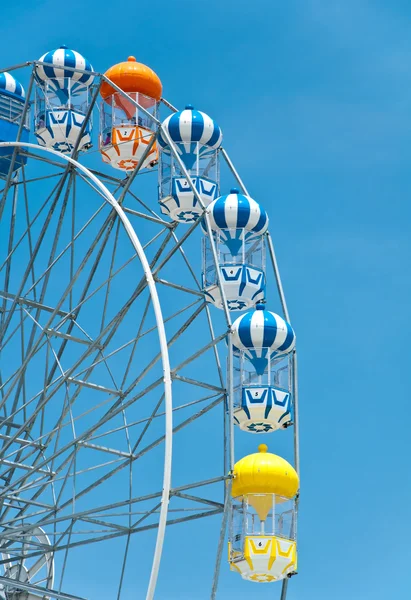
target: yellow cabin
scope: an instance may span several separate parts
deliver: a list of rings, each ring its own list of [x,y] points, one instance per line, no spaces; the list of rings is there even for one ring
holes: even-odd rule
[[[278,581],[296,573],[297,567],[295,497],[299,487],[299,478],[294,468],[282,458],[269,452],[266,444],[261,444],[257,453],[245,457],[235,464],[232,485],[232,506],[229,539],[229,557],[230,569],[239,573],[244,579],[261,583]]]

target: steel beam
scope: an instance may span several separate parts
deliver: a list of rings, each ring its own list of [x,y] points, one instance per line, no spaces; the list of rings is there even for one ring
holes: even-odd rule
[[[7,588],[23,590],[24,591],[35,594],[40,598],[49,597],[54,598],[58,600],[85,600],[84,597],[75,596],[61,592],[48,588],[46,588],[32,584],[19,581],[15,579],[3,576],[0,576],[0,582],[7,590]]]

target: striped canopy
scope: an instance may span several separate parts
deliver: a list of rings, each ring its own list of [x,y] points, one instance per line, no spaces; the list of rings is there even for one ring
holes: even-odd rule
[[[25,99],[25,92],[23,87],[10,73],[4,72],[0,74],[0,93],[4,95],[10,96],[16,99],[24,101]]]
[[[228,195],[221,196],[211,203],[208,208],[211,228],[215,231],[221,231],[223,239],[233,256],[235,256],[241,248],[243,240],[250,241],[262,236],[267,230],[269,221],[267,214],[261,205],[251,198],[242,194],[234,187]],[[206,231],[205,223],[203,220],[202,227]]]
[[[69,49],[64,45],[59,48],[46,53],[38,61],[48,64],[40,64],[36,65],[35,74],[37,82],[41,85],[46,83],[56,92],[60,99],[64,102],[69,88],[74,95],[92,84],[94,78],[94,74],[81,72],[82,71],[89,71],[93,72],[93,68],[90,62],[84,57],[76,51]],[[67,67],[73,68],[82,70],[79,72],[70,71]],[[63,94],[59,94],[60,90],[62,90]]]
[[[177,112],[165,119],[161,127],[167,132],[175,144],[183,162],[188,170],[192,169],[198,157],[204,157],[213,152],[222,144],[222,133],[220,127],[216,124],[214,120],[204,113],[196,110],[191,105],[187,105],[185,110]],[[167,141],[160,130],[158,141],[164,152],[170,155],[170,148]]]
[[[262,375],[267,367],[268,363],[268,358],[272,358],[290,353],[293,349],[295,345],[296,337],[293,329],[290,324],[278,315],[265,309],[263,304],[258,304],[255,310],[246,313],[239,317],[232,325],[233,335],[233,342],[234,348],[237,352],[243,350],[256,370],[257,374]]]

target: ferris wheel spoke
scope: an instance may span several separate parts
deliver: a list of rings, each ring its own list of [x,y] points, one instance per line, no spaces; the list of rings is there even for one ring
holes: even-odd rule
[[[12,186],[19,187],[25,187],[29,184],[41,181],[49,180],[61,177],[61,173],[51,173],[53,174],[43,175],[36,177],[27,178],[23,175],[20,181],[14,181]],[[22,165],[21,170],[22,176],[24,170],[25,173],[26,166]],[[0,194],[4,191],[0,188]]]
[[[224,377],[221,365],[221,362],[218,350],[217,343],[213,347],[214,356],[218,373],[221,387],[224,387],[225,384]],[[209,306],[206,306],[207,321],[210,334],[212,340],[216,339],[212,322]]]
[[[51,166],[56,167],[61,170],[60,177],[64,171],[66,171],[67,167],[65,163],[61,161],[54,160],[50,157],[44,156],[40,154],[35,153],[30,150],[26,149],[21,149],[20,152],[22,156],[33,159],[37,162],[41,162]]]
[[[222,503],[213,501],[205,498],[201,498],[197,496],[194,495],[181,492],[175,492],[174,491],[173,496],[192,501],[197,503],[204,504],[217,508],[222,509],[224,505]]]
[[[98,507],[91,510],[82,511],[78,514],[74,512],[70,515],[65,515],[60,518],[58,515],[53,517],[53,514],[45,515],[45,519],[41,522],[48,525],[67,520],[79,521],[90,515],[92,515],[98,512],[103,512],[107,510],[111,510],[112,505]],[[116,474],[129,464],[128,460],[121,463],[121,464],[106,475],[95,482],[86,488],[75,494],[72,499],[66,501],[60,506],[63,508],[73,503],[93,489],[94,489],[109,478]],[[127,506],[136,501],[141,501],[153,499],[162,494],[158,493],[147,496],[137,500],[133,499],[117,505],[118,506]],[[123,513],[127,516],[128,512]]]
[[[204,402],[215,399],[218,394],[214,393],[213,394],[209,394],[196,400],[177,406],[173,406],[173,412],[177,412]],[[154,407],[152,414],[148,417],[131,422],[127,426],[130,430],[137,425],[140,425],[147,422],[147,421],[162,417],[165,415],[165,411],[160,413],[156,412]],[[102,437],[110,435],[118,432],[122,430],[125,426],[121,426],[103,433],[98,433],[87,438],[91,441],[96,440]],[[153,413],[155,413],[153,417]]]
[[[131,451],[133,453],[135,452],[141,443],[150,426],[157,415],[158,411],[163,403],[164,399],[164,394],[162,394],[159,400],[155,406],[149,418],[147,419],[143,429],[140,434]]]
[[[169,230],[166,234],[160,246],[154,255],[150,262],[150,269],[153,270],[158,261],[161,257],[164,250],[170,241],[172,237],[172,229],[169,229]],[[154,277],[154,272],[153,275]]]
[[[21,325],[21,322],[17,321],[14,328],[10,333],[9,331],[9,336],[5,339],[4,343],[2,346],[2,350],[4,350],[7,346],[13,339],[18,333]],[[18,372],[18,368],[2,385],[2,391],[4,391],[4,388],[11,379],[14,374]],[[27,316],[26,317],[22,320],[26,320]],[[22,312],[20,308],[20,313]]]
[[[135,261],[137,257],[136,255],[133,255],[125,261],[123,265],[116,270],[111,277],[107,278],[94,289],[89,293],[75,306],[67,313],[60,313],[66,318],[60,323],[60,327],[67,319],[67,318],[71,317],[75,325],[78,326],[76,319],[72,316],[77,314],[80,308],[88,302],[101,290],[110,282],[124,270],[131,262]]]
[[[174,255],[180,248],[186,240],[199,225],[201,221],[197,220],[175,244],[168,253],[162,260],[156,268],[152,274],[156,277],[160,271],[170,260]],[[171,231],[171,235],[173,235],[174,231]]]
[[[116,401],[114,405],[111,408],[106,414],[104,420],[99,423],[97,423],[94,427],[84,434],[83,438],[87,438],[93,430],[98,430],[98,428],[108,420],[115,414],[118,414],[122,409],[121,404],[119,409],[119,401]],[[151,385],[147,387],[141,392],[132,398],[129,402],[130,404],[136,401],[150,391],[154,389],[162,382],[159,378],[158,380],[154,381]],[[52,436],[54,431],[55,432],[59,431],[63,425],[61,418],[58,423],[54,427],[49,435]],[[50,441],[39,439],[42,440],[42,447],[48,446],[49,442]],[[80,440],[76,438],[72,443],[74,444],[79,442]],[[114,401],[112,397],[110,401]],[[116,409],[114,414],[114,408]],[[88,410],[85,414],[87,414]],[[68,448],[69,446],[65,447]]]
[[[16,412],[17,403],[21,389],[23,394],[23,403],[22,407],[23,413],[23,418],[25,422],[27,418],[26,411],[26,393],[25,380],[24,378],[19,382],[19,386],[12,407],[12,413]],[[9,483],[16,469],[19,465],[19,462],[23,453],[25,449],[19,448],[16,457],[16,461],[11,465],[13,468],[6,472],[4,475],[6,478],[5,482]],[[22,344],[21,348],[22,354],[22,362],[24,362],[24,327],[21,331],[22,339]],[[47,346],[46,359],[46,363],[45,370],[47,373],[48,365],[49,353],[49,349]],[[6,435],[10,435],[10,424],[6,428]],[[24,468],[26,465],[24,463],[20,463],[20,468]],[[3,440],[3,449],[7,443]],[[46,377],[43,382],[46,383]],[[32,317],[30,314],[28,316]]]
[[[223,400],[224,396],[219,396],[218,398],[196,413],[192,415],[177,425],[173,429],[173,433],[176,433],[194,421],[201,417],[220,404]],[[138,459],[161,443],[164,439],[164,434],[152,442],[142,450],[139,451],[137,455],[134,455],[134,460]],[[137,448],[134,447],[133,446],[133,454]]]
[[[89,169],[89,171],[108,186],[113,186],[114,194],[120,187],[124,186],[127,179],[127,177],[121,178],[109,174],[96,169]]]
[[[100,384],[89,382],[82,380],[76,380],[74,385],[89,387],[96,390],[107,393],[114,397],[122,395],[121,386],[118,385],[115,378],[106,356],[105,356],[103,351],[99,349],[98,354],[101,358],[101,363],[104,364],[106,370],[115,388],[109,388]],[[73,378],[69,378],[69,384],[74,382]],[[90,339],[90,343],[92,343],[93,339]]]
[[[78,438],[77,438],[68,444],[57,450],[50,456],[37,465],[35,470],[37,471],[49,463],[53,464],[53,460],[74,446],[78,445],[80,441],[87,438],[90,434],[101,426],[116,414],[120,413],[124,408],[121,403],[121,401],[116,401],[113,406],[100,420],[100,421],[85,432]],[[148,389],[153,389],[161,383],[161,379],[156,381],[142,392],[134,397],[132,401],[128,401],[128,404],[145,395]],[[13,482],[13,486],[22,486],[27,477],[23,475],[15,481]],[[4,488],[0,494],[0,497],[4,495],[8,491],[8,488]],[[61,464],[58,469],[59,471],[64,465],[64,461],[62,466]]]
[[[52,264],[55,258],[57,247],[60,237],[67,208],[69,200],[71,187],[73,183],[73,176],[72,173],[64,175],[56,195],[56,202],[58,201],[60,196],[63,192],[64,186],[67,178],[68,180],[65,192],[63,198],[56,229],[53,238],[53,242],[48,261],[48,267]],[[42,288],[40,292],[40,301],[43,303],[50,277],[50,272],[48,269],[42,282]]]
[[[71,227],[70,236],[71,237],[70,244],[70,257],[69,276],[70,280],[74,277],[75,267],[75,246],[74,241],[76,234],[76,211],[77,207],[76,200],[76,194],[77,184],[76,179],[74,176],[73,181],[71,199],[71,206],[70,223]],[[71,290],[69,296],[69,311],[72,312],[73,302],[73,290]]]
[[[7,528],[12,528],[14,523],[21,521],[21,515],[25,514],[31,520],[39,519],[43,515],[48,514],[54,510],[54,506],[41,503],[42,509],[34,512],[26,512],[33,506],[38,506],[41,504],[33,500],[28,500],[14,494],[12,495],[6,495],[4,505],[7,510],[18,507],[22,511],[19,517],[14,517],[6,518],[7,516],[6,511],[4,520],[5,532],[8,536]]]
[[[204,304],[198,305],[198,301],[196,300],[178,311],[163,321],[166,323],[169,322],[176,317],[179,316],[191,308],[198,306],[174,335],[170,339],[169,344],[170,346],[178,340],[181,335],[194,321],[196,317],[200,314],[204,307]],[[141,381],[148,371],[160,358],[160,354],[157,354],[147,366],[146,369],[142,370],[138,376],[127,389],[125,392],[126,396],[136,384]],[[153,332],[156,328],[151,328],[143,332],[139,332],[139,336],[135,339],[135,345],[142,338],[148,334]]]
[[[19,247],[27,235],[30,245],[30,256],[33,256],[33,249],[30,234],[31,229],[37,221],[45,208],[55,193],[61,183],[59,181],[54,187],[51,192],[35,215],[31,221],[28,218],[27,211],[28,209],[26,204],[26,228],[22,235],[12,249],[10,249],[4,261],[0,267],[1,272],[9,262],[12,256],[16,251]]]
[[[175,433],[222,402],[223,396],[222,396],[194,415],[190,417],[174,428]],[[92,485],[86,488],[79,493],[76,494],[76,500],[78,500],[82,495],[87,494],[90,490],[104,482],[107,478],[112,476],[124,468],[128,464],[128,460],[120,465],[98,480]],[[163,441],[164,436],[162,436],[131,458],[134,461],[141,457],[154,447]],[[69,500],[61,505],[61,511],[70,504],[71,500]],[[45,524],[43,520],[41,524]],[[133,453],[136,451],[133,448]]]
[[[100,329],[103,329],[105,324],[109,296],[111,289],[111,280],[113,272],[116,255],[118,241],[120,229],[120,222],[118,219],[114,239],[114,246],[111,257],[109,272],[108,281],[105,287],[105,295],[103,308],[101,318]]]
[[[33,251],[33,242],[31,229],[30,224],[30,216],[28,194],[27,187],[26,172],[24,164],[21,170],[22,174],[23,192],[24,202],[25,222],[27,234],[27,240],[28,244],[29,254],[32,255]],[[36,280],[34,265],[31,271],[32,283]],[[34,293],[34,298],[36,301],[36,293]]]
[[[171,288],[194,295],[203,299],[205,295],[201,292],[172,282],[156,277],[156,282]]]
[[[63,544],[59,544],[55,549],[56,552],[105,541],[125,536],[126,535],[132,535],[158,528],[158,523],[154,522],[146,525],[136,525],[124,531],[107,532],[98,530],[85,532],[78,531],[79,535],[88,536],[81,540]],[[222,513],[223,509],[219,507],[217,508],[211,508],[201,512],[197,512],[180,517],[167,520],[167,526],[183,523],[203,518],[217,515]],[[29,557],[34,558],[41,555],[42,551],[34,551],[30,553]],[[18,556],[11,556],[9,562],[17,562],[22,559],[19,554]],[[145,515],[147,519],[154,512],[148,511],[150,514]],[[75,521],[80,523],[80,518]],[[158,507],[161,505],[158,502]]]
[[[99,234],[94,239],[82,261],[73,277],[77,278],[86,266],[94,251],[97,247],[101,239],[103,238],[102,244],[104,250],[107,238],[111,229],[112,224],[116,217],[114,213],[110,212],[101,227]],[[105,206],[103,203],[94,213],[63,250],[47,268],[36,282],[35,285],[39,284],[42,278],[48,276],[51,270],[64,255],[66,253],[93,222],[101,211]],[[72,281],[69,292],[66,291],[64,298],[60,300],[60,305],[62,304],[73,287]],[[30,292],[35,287],[33,286],[27,291]],[[105,238],[102,237],[105,233]]]
[[[168,228],[163,228],[165,229],[160,230],[153,238],[143,245],[143,249],[144,251],[152,245],[162,236],[166,233],[167,229]]]
[[[164,323],[169,323],[178,317],[192,308],[202,306],[202,302],[203,298],[192,301],[183,307],[164,319]],[[141,338],[145,336],[154,331],[155,331],[155,327],[152,327],[142,332],[140,336]]]
[[[67,377],[64,378],[67,379]]]
[[[24,297],[17,297],[16,295],[8,293],[0,289],[0,298],[4,298],[10,300],[16,300],[20,306],[25,306],[35,308],[51,313],[55,312],[55,308],[48,305],[42,304],[36,301],[31,300]],[[73,313],[61,310],[57,310],[55,315],[64,317],[64,320],[68,319]],[[4,345],[1,346],[4,347]]]
[[[213,348],[222,341],[227,338],[228,333],[224,333],[216,338],[211,339],[211,341],[196,352],[187,358],[177,366],[173,368],[173,373],[177,373],[181,370],[186,366],[198,358],[211,348]],[[216,387],[212,388],[219,391],[226,388]]]
[[[60,572],[58,591],[61,592],[63,585],[68,559],[68,548],[66,548],[65,552],[64,550],[64,555]],[[74,524],[73,520],[68,526],[65,532],[68,537],[69,542],[71,539],[71,535]],[[53,551],[53,557],[55,554],[55,548]],[[55,534],[54,536],[54,540],[56,538]],[[55,547],[55,542],[54,545]]]
[[[50,559],[49,555],[47,554],[43,554],[28,570],[28,577],[31,582],[35,576],[39,573],[43,566],[47,565]],[[43,582],[47,580],[47,577],[44,577],[37,581],[33,581],[34,584],[38,584]]]
[[[47,323],[46,328],[50,325],[53,319],[54,313],[60,308],[73,286],[82,269],[82,267],[85,261],[83,259],[82,263],[77,271],[75,278],[70,282],[63,294],[63,297],[58,304],[58,305],[53,311],[52,315]],[[32,345],[31,349],[26,359],[18,371],[23,373],[28,362],[33,355],[34,351],[38,349],[39,342],[36,344]],[[82,297],[86,294],[86,291],[91,283],[93,272],[88,278],[85,288],[83,292]],[[10,389],[7,394],[6,393],[6,401],[9,393],[10,395]],[[71,329],[72,325],[70,323],[69,328]],[[77,312],[80,307],[76,307]],[[99,259],[102,253],[102,252],[98,256]],[[96,266],[96,260],[94,264]],[[91,254],[90,252],[87,254]],[[108,238],[108,232],[107,235]]]
[[[197,353],[197,356],[206,350],[204,349]],[[221,391],[220,388],[211,388],[214,389],[218,389],[216,390]],[[207,346],[211,346],[211,345],[216,342],[210,342],[212,343]],[[109,391],[114,393],[114,390],[109,390]],[[146,373],[143,371],[142,375],[144,375]],[[189,362],[190,360],[191,359],[187,359],[189,360],[185,362]],[[195,383],[198,385],[198,382]],[[195,357],[196,356],[192,357],[195,358]],[[184,365],[179,365],[182,366]],[[134,383],[136,383],[135,381]]]
[[[54,503],[54,506],[59,506],[60,502],[62,501],[63,495],[70,479],[72,478],[74,483],[75,478],[76,456],[76,447],[70,456],[70,460],[66,463],[65,467],[66,471],[64,475],[61,479],[61,485]],[[54,483],[57,483],[55,479]]]
[[[41,469],[34,469],[36,468],[31,466],[23,463],[19,463],[14,461],[11,461],[6,459],[2,459],[2,464],[3,464],[7,466],[18,466],[19,468],[29,472],[34,472],[43,473],[48,476],[52,476],[56,474],[47,470]]]
[[[80,172],[79,172],[75,174],[77,175],[77,177],[83,181],[85,183],[92,189],[93,189],[96,194],[105,200],[105,197],[101,190],[91,181],[87,177],[87,176]],[[116,190],[117,190],[119,186],[117,186]]]
[[[78,321],[73,320],[71,324],[72,326],[76,325],[85,335],[88,339],[89,340],[80,340],[78,337],[77,339],[72,336],[70,336],[67,334],[63,334],[54,330],[49,330],[48,333],[53,332],[57,335],[66,339],[70,339],[71,340],[75,339],[81,343],[92,343],[92,338],[86,334],[85,330],[76,322]],[[109,277],[107,281],[109,282],[111,281],[111,277]],[[77,306],[75,310],[78,311],[79,307]]]
[[[204,382],[190,378],[175,374],[173,378],[183,382],[203,388],[212,390],[216,392],[225,392],[225,389],[210,384],[206,382]]]
[[[150,305],[151,304],[150,297],[148,297],[144,307],[142,316],[136,336],[134,340],[126,367],[124,371],[123,378],[121,384],[121,388],[123,388],[129,374],[136,351],[137,345],[139,340],[141,339],[142,335],[141,333],[145,323]]]
[[[142,369],[137,377],[134,379],[123,393],[126,398],[137,385],[147,374],[155,365],[159,361],[161,357],[160,352],[152,358],[145,368]],[[200,313],[204,308],[204,304],[201,304],[190,316],[183,324],[178,330],[169,340],[169,346],[173,345],[176,341],[195,319]],[[128,405],[136,399],[132,397],[131,401],[129,400],[125,403]],[[141,339],[142,335],[136,340]]]
[[[168,229],[172,229],[174,227],[173,224],[167,222],[161,219],[160,217],[156,216],[149,215],[124,206],[123,208],[125,212],[134,216],[139,217],[157,224],[161,225],[166,228]]]
[[[221,524],[220,533],[216,557],[210,600],[215,600],[218,586],[221,567],[221,562],[222,558],[223,548],[227,528],[231,499],[231,493],[232,481],[230,478],[227,483],[227,487],[225,490],[225,497],[223,513],[223,518]]]
[[[83,517],[78,520],[82,523],[91,524],[97,525],[103,528],[107,531],[112,530],[117,531],[124,534],[128,534],[130,528],[119,524],[104,520],[93,517]],[[146,516],[148,516],[154,511],[149,511]],[[156,505],[156,509],[162,504],[160,503]],[[101,529],[97,529],[96,532],[102,531]]]
[[[77,454],[76,448],[68,465],[65,476],[58,495],[55,502],[55,506],[58,506],[62,500],[64,491],[69,480],[69,474],[72,473],[72,512],[75,513],[75,502],[74,493],[77,475],[76,474],[76,458]],[[62,540],[67,535],[68,542],[70,542],[72,538],[73,529],[75,521],[71,520],[63,535]],[[58,541],[57,523],[53,523],[53,554],[55,554],[55,549],[57,545]],[[60,582],[60,590],[63,583],[63,579],[66,565],[67,562],[68,550],[65,550],[64,559]]]
[[[87,510],[74,512],[68,515],[58,515],[50,513],[48,517],[42,520],[41,525],[42,528],[67,521],[74,523],[97,513],[101,515],[108,511],[108,512],[122,508],[127,508],[126,512],[112,515],[114,516],[129,515],[129,511],[127,507],[131,507],[138,503],[154,500],[162,495],[160,491],[154,493],[132,498],[133,499],[97,507],[93,507]],[[171,490],[170,497],[186,490],[214,484],[220,482],[227,477],[219,477],[183,485]],[[15,525],[11,531],[6,531],[1,534],[0,539],[4,537],[6,546],[9,542],[9,536],[18,536],[19,532],[29,533],[31,529],[36,529],[37,524],[31,525]],[[217,507],[215,511],[221,512],[221,507]],[[152,527],[157,527],[154,523]],[[146,514],[147,510],[142,512]],[[6,561],[0,561],[1,563]]]
[[[100,357],[101,358],[96,358],[96,360],[88,366],[75,373],[73,377],[80,377],[90,369],[95,367],[107,360],[115,356],[126,349],[130,346],[134,344],[137,338],[133,338],[126,342],[117,348],[111,351],[106,355],[104,359]]]
[[[122,395],[121,389],[115,388],[116,389],[106,387],[102,385],[97,384],[83,380],[72,378],[71,377],[67,379],[68,383],[74,384],[74,385],[95,390],[106,393],[114,397]],[[102,360],[105,362],[105,359]]]
[[[78,449],[78,447],[74,447],[65,460],[59,465],[57,473],[66,473],[60,477],[54,477],[52,481],[53,485],[59,482],[62,482],[56,503],[59,504],[63,495],[64,490],[70,478],[75,479],[75,475],[70,470],[75,462]],[[50,484],[50,476],[47,481],[44,477],[42,482],[39,478],[33,482],[29,482],[28,484],[22,484],[25,490],[38,488],[38,491],[35,496],[38,496],[45,492]],[[78,470],[77,475],[80,475],[84,473],[89,473],[94,470],[101,468],[105,468],[111,465],[114,465],[123,459],[121,457],[114,460],[103,462],[83,470]],[[71,500],[69,500],[65,506],[70,504]]]
[[[15,462],[20,462],[20,456],[22,456],[29,461],[30,457],[39,451],[42,452],[42,446],[39,444],[32,444],[34,445],[27,444],[23,445],[16,442],[17,448],[13,449],[8,455],[4,454],[5,461],[7,459],[11,460],[14,458]],[[7,472],[3,472],[2,477],[5,481],[7,478]],[[11,435],[4,435],[3,438],[9,439]]]
[[[33,520],[46,515],[49,516],[56,513],[56,505],[58,505],[57,501],[52,505],[44,505],[42,510],[31,513],[26,513],[31,504],[36,505],[40,503],[33,502],[29,502],[25,499],[17,496],[13,494],[10,495],[5,495],[6,499],[13,503],[7,508],[16,508],[16,503],[19,508],[18,516],[7,519],[4,518],[4,523],[9,526],[20,521],[23,515],[26,519]],[[84,473],[88,473],[99,468],[117,464],[123,459],[118,459],[99,464],[95,467],[78,471],[78,475],[82,475]],[[37,480],[29,485],[25,485],[23,491],[34,490],[41,487],[36,496],[44,492],[44,485],[50,485],[50,483],[45,484],[40,482]],[[64,485],[69,479],[69,477],[75,477],[66,473],[64,477],[56,478],[55,477],[54,482],[62,481]],[[69,501],[67,505],[69,505],[71,501]],[[51,522],[47,522],[49,525]]]
[[[123,559],[122,563],[120,576],[117,594],[117,600],[120,600],[122,591],[124,578],[126,567],[128,556],[130,544],[131,534],[130,536],[130,532],[127,536]]]
[[[41,281],[57,264],[64,256],[68,250],[71,250],[75,242],[85,233],[86,229],[90,226],[100,213],[105,207],[104,202],[88,220],[67,245],[59,254],[54,260],[43,272],[39,277],[28,290],[27,294],[35,290],[36,287]],[[106,222],[108,227],[109,221],[110,217],[109,216]],[[95,246],[98,244],[99,240],[96,240]],[[106,224],[102,224],[102,228],[104,228]],[[67,314],[70,314],[70,310]]]
[[[5,292],[8,292],[9,286],[10,273],[12,256],[10,254],[11,250],[13,246],[15,226],[16,215],[17,207],[17,195],[18,197],[17,187],[15,187],[13,191],[13,199],[11,215],[9,230],[9,234],[8,253],[9,258],[7,259],[5,272],[4,287]],[[4,298],[3,303],[3,310],[2,317],[4,317],[4,312],[6,305],[6,301]]]
[[[164,224],[171,228],[169,229],[175,228],[176,225],[174,223],[170,223],[166,221],[155,211],[139,197],[130,189],[128,191],[128,195],[132,198],[138,203],[153,217],[157,220],[159,220]]]
[[[207,517],[216,515],[221,514],[222,510],[220,507],[215,509],[210,509],[206,511],[182,517],[173,519],[167,519],[167,525],[173,525],[182,523]],[[159,526],[156,524],[151,524],[149,525],[137,527],[130,532],[133,534],[138,533],[152,529],[155,529]]]
[[[40,232],[34,249],[27,266],[21,279],[20,286],[16,294],[16,298],[21,296],[25,285],[39,251],[43,240],[47,231],[54,211],[57,205],[63,186],[60,181],[55,196],[52,202]],[[8,315],[0,330],[0,338],[2,337],[10,322],[17,304],[16,300],[14,300],[11,307]]]
[[[21,582],[16,583],[14,579],[3,576],[0,576],[0,583],[3,583],[7,588],[8,584],[12,589],[16,589],[22,590],[28,593],[27,600],[38,600],[39,597],[46,597],[43,595],[47,594],[47,597],[53,598],[57,600],[86,600],[82,597],[76,596],[57,591],[49,588],[46,588],[29,583]],[[32,591],[34,595],[31,594]]]
[[[182,245],[180,245],[179,248],[180,255],[181,255],[189,272],[190,272],[191,276],[196,284],[198,290],[202,292],[202,289],[199,281],[198,278],[195,273],[193,268],[187,258],[186,254]],[[173,236],[176,242],[178,243],[178,239],[175,232],[174,231]]]
[[[141,517],[130,526],[130,530],[133,530],[153,514],[160,508],[162,502],[158,502],[160,503],[155,504],[152,509],[148,511]]]

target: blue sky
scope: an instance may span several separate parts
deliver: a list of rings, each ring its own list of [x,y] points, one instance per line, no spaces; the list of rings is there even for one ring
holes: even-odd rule
[[[131,54],[152,67],[163,80],[164,96],[180,108],[188,102],[213,116],[224,130],[225,146],[252,195],[267,208],[299,349],[301,410],[301,495],[299,575],[290,583],[288,600],[381,600],[409,597],[407,574],[411,529],[408,507],[411,489],[409,473],[409,299],[411,291],[410,262],[411,34],[409,3],[356,0],[260,0],[253,2],[224,0],[133,3],[124,8],[105,0],[60,4],[39,0],[34,5],[18,0],[3,7],[0,28],[2,67],[38,58],[45,52],[64,43],[86,55],[100,72]],[[173,562],[175,547],[166,546],[157,599],[207,599],[209,578],[186,575],[191,589],[174,578]],[[279,594],[279,587],[246,584],[223,563],[219,598],[267,600]],[[172,533],[172,539],[195,540],[205,573],[211,574],[218,522],[210,536],[205,519]],[[237,455],[252,451],[257,442],[240,437]],[[277,433],[266,441],[275,450]],[[192,551],[182,547],[180,561]],[[142,595],[137,577],[135,598]]]

